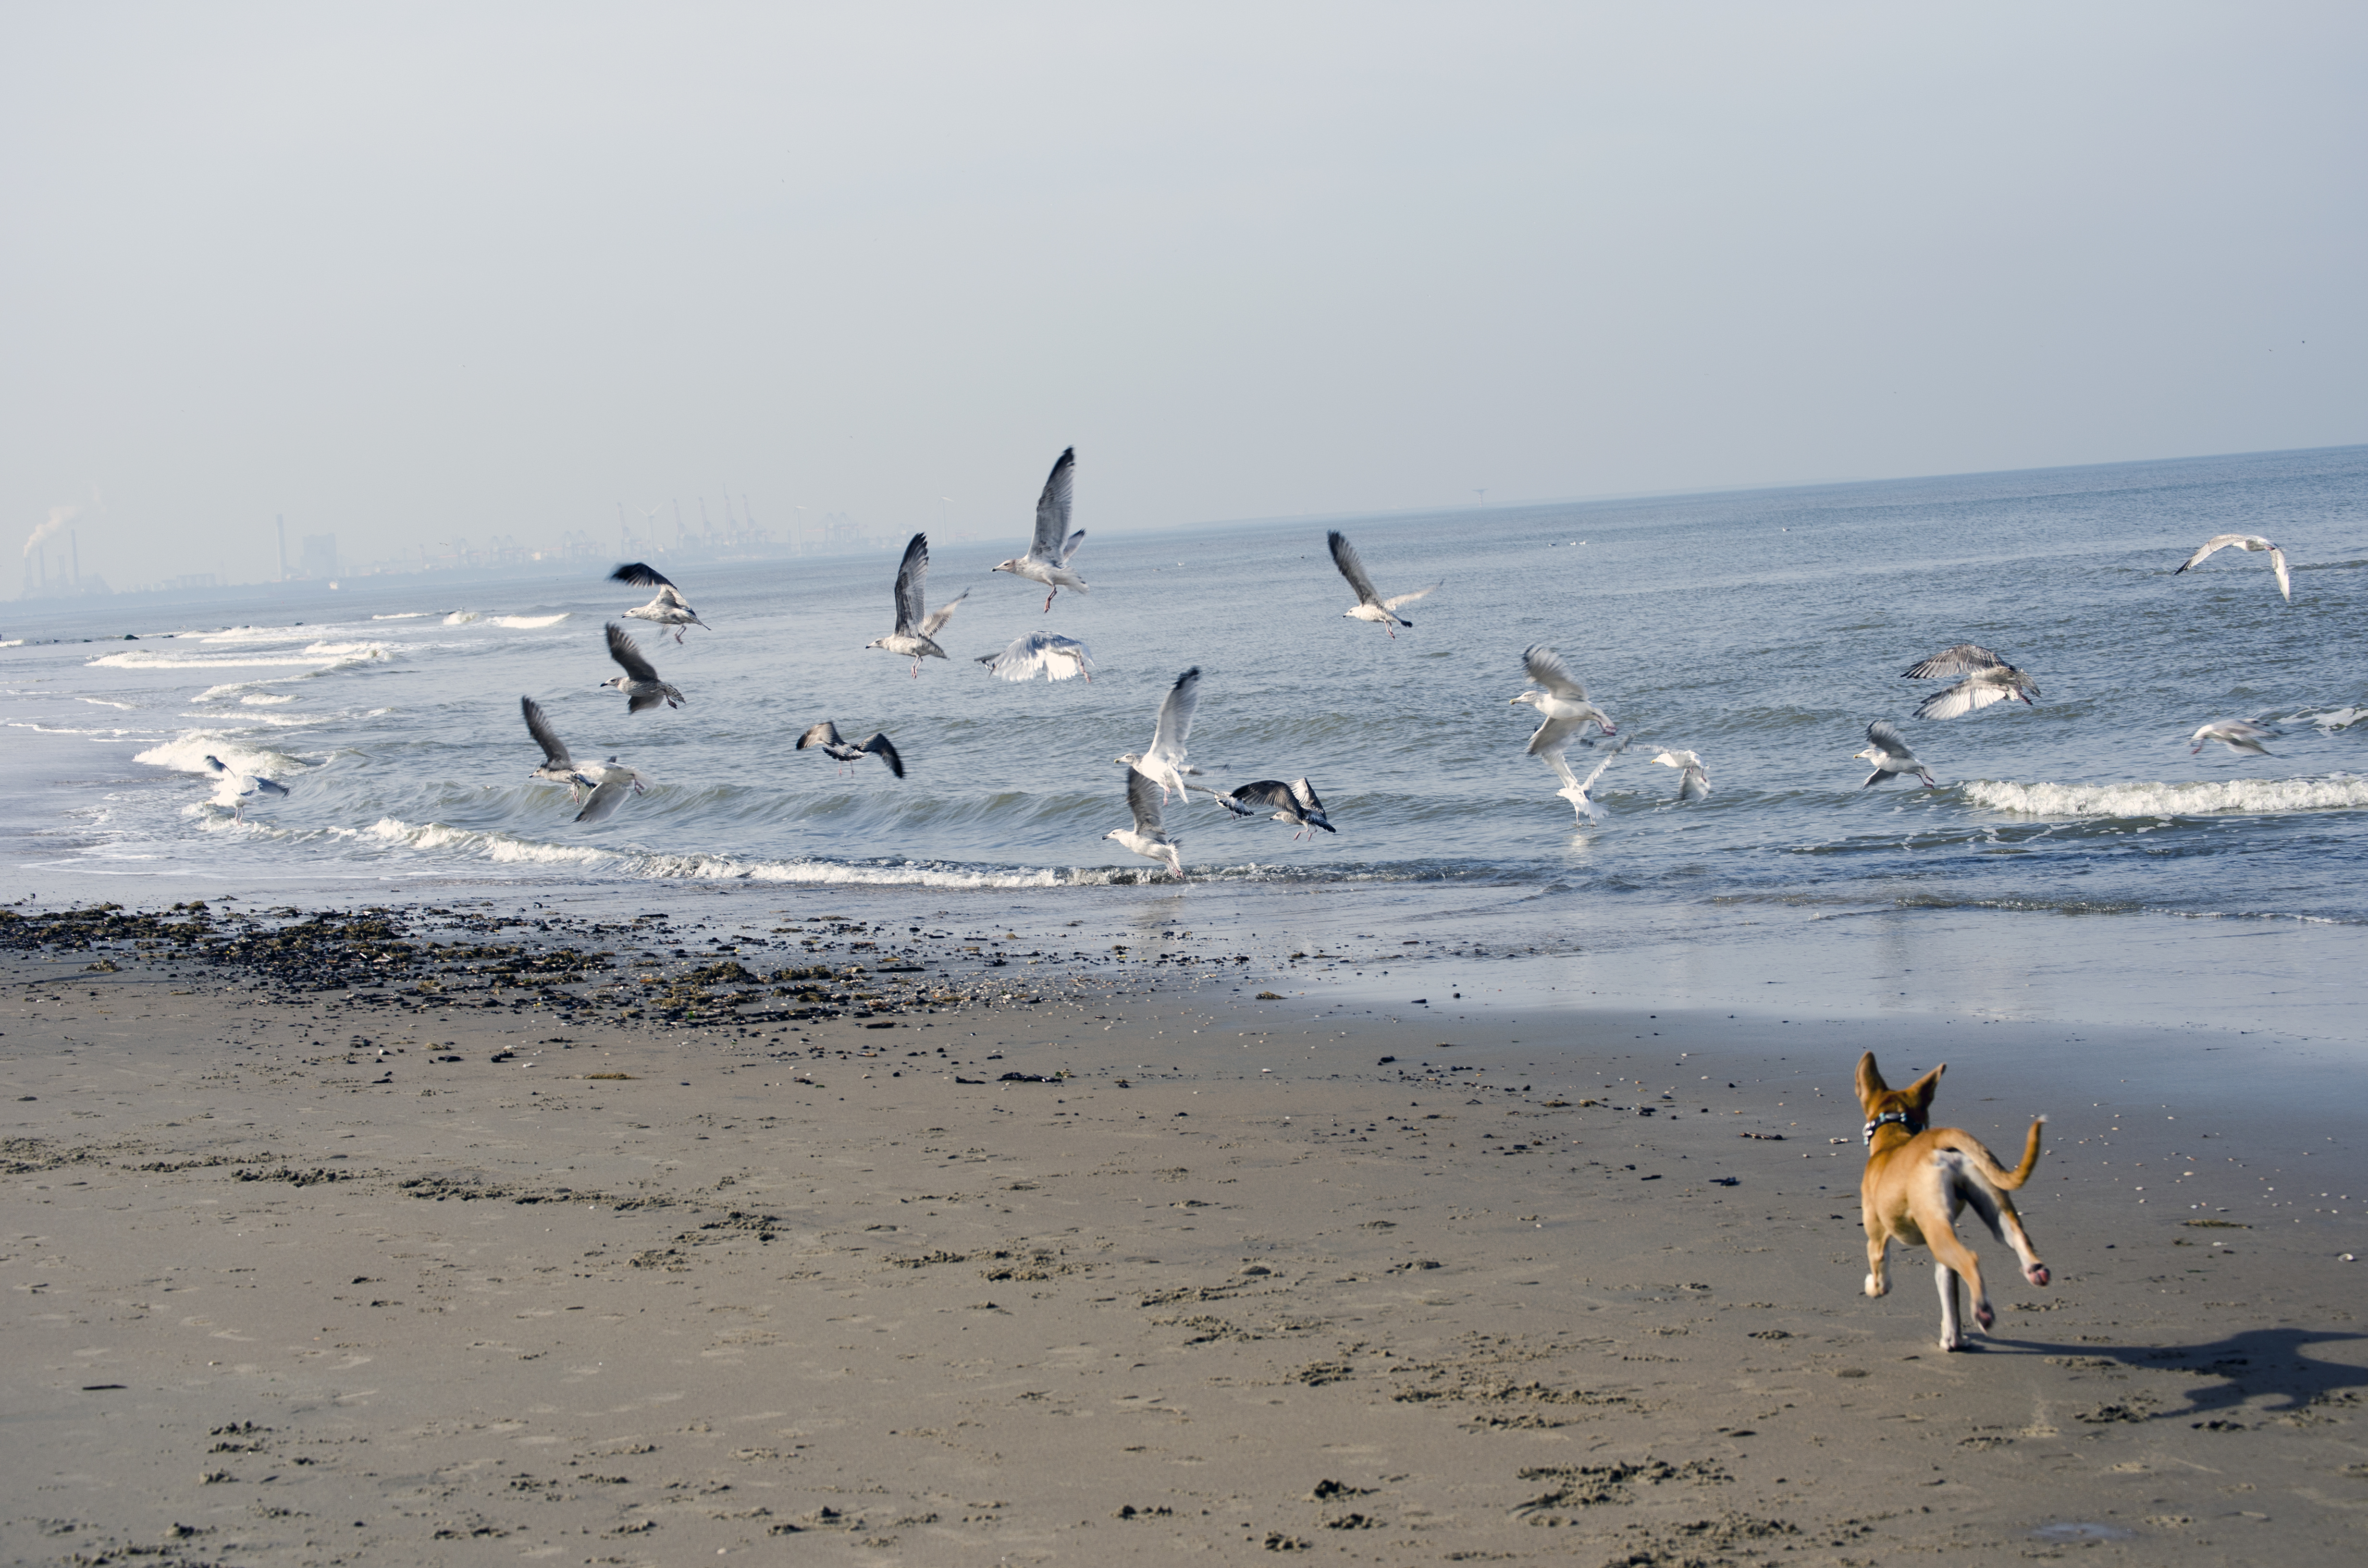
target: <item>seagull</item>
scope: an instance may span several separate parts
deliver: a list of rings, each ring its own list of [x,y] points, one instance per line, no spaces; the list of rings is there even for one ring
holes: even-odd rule
[[[816,745],[842,765],[858,760],[866,754],[878,755],[897,778],[903,778],[905,772],[899,755],[885,733],[875,732],[859,744],[845,742],[834,722],[825,721],[813,726],[799,738],[795,750]]]
[[[1243,785],[1230,792],[1221,792],[1202,787],[1212,799],[1239,817],[1254,817],[1266,808],[1274,808],[1270,820],[1292,823],[1300,830],[1293,835],[1294,841],[1317,828],[1329,833],[1338,833],[1328,821],[1322,803],[1307,779],[1303,777],[1289,783],[1274,780],[1261,780]]]
[[[1143,754],[1124,754],[1114,759],[1148,778],[1159,788],[1163,803],[1170,788],[1179,795],[1187,793],[1183,775],[1200,771],[1184,766],[1187,739],[1198,702],[1201,670],[1196,665],[1178,676],[1160,707],[1152,741]]]
[[[709,630],[670,580],[643,562],[621,563],[610,574],[610,580],[636,585],[655,587],[657,592],[649,604],[622,612],[628,617],[645,619],[673,630],[677,643],[684,642],[683,627],[695,624]]]
[[[1854,759],[1865,759],[1872,763],[1874,769],[1861,788],[1866,788],[1896,775],[1914,773],[1927,788],[1940,788],[1925,764],[1916,758],[1904,738],[1891,722],[1879,720],[1870,723],[1866,732],[1870,744],[1868,749],[1853,755]]]
[[[574,822],[579,824],[598,823],[613,813],[629,796],[636,797],[645,792],[652,780],[611,756],[604,763],[585,764],[581,770],[586,781],[595,787]]]
[[[1086,537],[1083,529],[1069,534],[1075,460],[1074,448],[1069,448],[1056,460],[1037,505],[1034,532],[1028,554],[998,563],[991,570],[1010,573],[1049,587],[1044,612],[1049,613],[1054,596],[1064,586],[1082,594],[1088,591],[1087,585],[1066,566]]]
[[[2273,756],[2260,743],[2266,738],[2276,738],[2279,733],[2271,727],[2245,720],[2223,719],[2202,725],[2190,738],[2194,743],[2190,756],[2198,755],[2210,741],[2219,741],[2234,751],[2262,756]]]
[[[1544,718],[1527,744],[1527,754],[1544,758],[1568,786],[1578,787],[1578,781],[1564,758],[1564,750],[1588,722],[1598,724],[1608,736],[1618,733],[1611,719],[1589,701],[1586,688],[1554,649],[1539,643],[1523,651],[1523,661],[1530,680],[1543,690],[1525,690],[1510,699],[1510,705],[1532,705]]]
[[[1961,675],[1966,678],[1923,699],[1912,715],[1919,719],[1952,719],[1997,702],[2019,698],[2028,705],[2040,691],[2028,675],[2006,663],[1994,653],[1975,643],[1957,644],[1908,668],[1901,678],[1930,679]]]
[[[611,621],[605,628],[609,654],[625,673],[598,684],[618,689],[627,697],[630,712],[638,712],[663,703],[670,708],[682,706],[687,700],[676,687],[658,679],[657,674],[622,626]]]
[[[1393,613],[1400,607],[1433,593],[1440,584],[1383,600],[1380,598],[1354,548],[1339,530],[1328,531],[1327,541],[1335,564],[1358,596],[1360,603],[1343,616],[1383,624],[1394,641],[1395,628],[1413,625]]]
[[[521,697],[521,710],[529,733],[544,751],[545,762],[530,772],[529,778],[568,786],[572,801],[581,801],[585,789],[597,786],[598,780],[587,778],[574,762],[566,745],[555,734],[539,704],[529,698]]]
[[[1680,769],[1679,794],[1679,801],[1695,801],[1707,798],[1712,792],[1703,765],[1699,757],[1690,750],[1682,751],[1662,750],[1651,760],[1656,764]]]
[[[1619,755],[1626,750],[1630,743],[1628,737],[1620,737],[1611,744],[1603,757],[1582,781],[1565,774],[1569,780],[1557,794],[1570,801],[1581,821],[1600,821],[1608,816],[1606,810],[1589,797],[1588,791]],[[1561,761],[1558,753],[1554,760]]]
[[[242,822],[245,803],[261,799],[286,797],[290,792],[287,787],[272,779],[256,775],[248,775],[229,767],[213,756],[208,755],[203,759],[210,773],[224,785],[233,787],[234,793],[233,808],[235,820]]]
[[[912,676],[917,679],[922,657],[947,657],[933,639],[968,594],[968,589],[933,612],[924,613],[924,583],[928,562],[928,540],[925,533],[916,533],[909,541],[899,566],[894,591],[896,619],[894,631],[866,645],[913,658]]]
[[[1140,770],[1130,767],[1127,774],[1128,801],[1133,823],[1133,829],[1115,829],[1103,835],[1105,839],[1115,840],[1133,852],[1168,867],[1181,881],[1183,877],[1178,847],[1163,829],[1161,800],[1154,798],[1155,781]]]
[[[2290,575],[2283,551],[2266,538],[2256,535],[2228,533],[2214,536],[2196,551],[2173,574],[2182,574],[2198,565],[2216,551],[2226,547],[2234,547],[2253,552],[2267,551],[2283,598],[2291,603]]]
[[[988,665],[992,674],[1008,681],[1025,682],[1041,671],[1051,681],[1062,681],[1082,675],[1089,683],[1092,662],[1089,647],[1079,640],[1039,631],[1017,639],[1000,653],[976,656],[976,661]]]

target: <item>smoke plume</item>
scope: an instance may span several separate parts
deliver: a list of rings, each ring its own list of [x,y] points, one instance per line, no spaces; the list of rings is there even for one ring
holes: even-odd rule
[[[72,506],[62,506],[51,508],[46,520],[35,528],[26,541],[21,553],[28,559],[35,550],[62,531],[79,515],[80,507]]]

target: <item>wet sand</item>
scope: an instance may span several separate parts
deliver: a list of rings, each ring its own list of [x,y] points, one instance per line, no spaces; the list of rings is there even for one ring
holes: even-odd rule
[[[2350,1562],[2368,1499],[2368,1331],[2358,1316],[2362,1171],[2345,1062],[2246,1040],[1929,1021],[1941,1047],[1897,1046],[1901,1024],[1579,1009],[1411,1020],[1192,975],[1066,976],[894,1012],[666,1028],[652,1011],[434,1007],[270,989],[233,971],[22,951],[6,957],[0,1246],[7,1358],[0,1444],[0,1554],[14,1562],[680,1562],[830,1540],[868,1562],[1562,1561],[1651,1564],[2000,1560]],[[2057,1283],[2033,1290],[1968,1218],[2000,1315],[1975,1352],[1942,1355],[1928,1266],[1896,1256],[1892,1296],[1865,1301],[1851,1062],[1872,1044],[1894,1077],[1947,1058],[1939,1118],[2008,1149],[2033,1111],[2051,1112],[2049,1148],[2021,1206]]]

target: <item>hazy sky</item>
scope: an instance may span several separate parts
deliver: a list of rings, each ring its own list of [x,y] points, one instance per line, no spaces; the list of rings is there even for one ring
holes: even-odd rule
[[[1078,523],[1091,528],[1575,495],[2049,465],[2368,440],[2367,9],[2355,5],[1260,5],[260,6],[9,5],[0,11],[0,283],[7,321],[0,523],[28,534],[59,506],[79,505],[83,560],[121,584],[176,572],[270,573],[272,517],[339,536],[348,560],[457,537],[615,535],[617,510],[746,494],[768,526],[843,510],[869,528],[1025,531],[1036,488],[1064,444],[1079,448]]]

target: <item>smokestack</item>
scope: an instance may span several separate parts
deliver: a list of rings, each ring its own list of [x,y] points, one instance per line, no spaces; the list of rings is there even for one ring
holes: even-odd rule
[[[72,563],[72,590],[79,593],[78,529],[69,528],[70,556]]]
[[[284,515],[276,515],[278,540],[279,580],[284,583],[288,577],[288,567]]]

